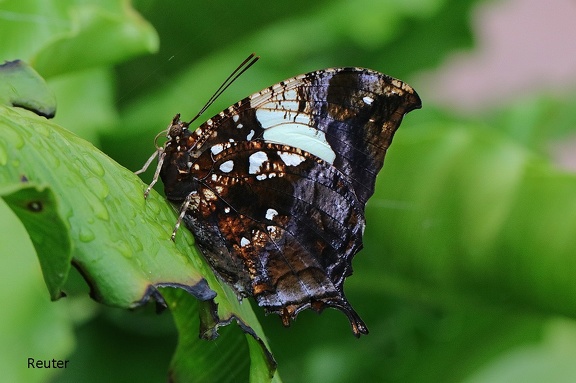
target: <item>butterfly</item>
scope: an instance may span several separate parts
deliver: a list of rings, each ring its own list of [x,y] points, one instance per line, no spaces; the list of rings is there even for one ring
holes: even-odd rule
[[[239,101],[194,129],[176,115],[166,130],[167,141],[158,151],[158,164],[154,178],[146,193],[160,176],[167,200],[179,207],[180,214],[176,228],[182,222],[194,235],[198,247],[216,273],[234,289],[240,298],[253,297],[266,312],[279,314],[284,325],[288,326],[301,310],[310,308],[319,312],[328,307],[339,309],[348,317],[354,335],[367,334],[368,328],[345,297],[343,289],[345,278],[352,274],[351,260],[361,248],[365,224],[365,204],[374,191],[376,177],[383,164],[385,154],[405,114],[422,106],[418,94],[406,83],[372,70],[354,67],[342,67],[315,71],[285,80]]]

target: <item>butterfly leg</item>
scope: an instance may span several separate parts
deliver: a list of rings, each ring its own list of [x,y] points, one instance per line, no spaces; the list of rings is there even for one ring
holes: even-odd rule
[[[174,241],[175,239],[176,234],[182,221],[195,194],[195,192],[188,194],[181,206],[178,218],[173,230],[171,237],[171,240]]]
[[[158,181],[160,172],[166,155],[163,148],[159,148],[147,161],[141,169],[133,173],[137,175],[146,171],[151,163],[155,157],[158,157],[158,164],[151,182],[146,189],[144,193],[145,200],[148,196],[153,187]]]
[[[141,174],[145,172],[149,167],[153,160],[159,157],[159,152],[161,149],[162,148],[158,149],[150,156],[150,157],[143,166],[142,168],[134,172],[135,175]]]

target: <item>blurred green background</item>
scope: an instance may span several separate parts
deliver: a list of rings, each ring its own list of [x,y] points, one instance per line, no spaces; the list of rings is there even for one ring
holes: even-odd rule
[[[5,0],[0,3],[0,60],[24,59],[42,75],[56,94],[58,109],[54,122],[87,140],[128,169],[138,170],[154,150],[153,140],[177,112],[191,119],[222,81],[249,53],[255,52],[263,58],[232,85],[205,114],[206,118],[245,96],[294,75],[326,67],[362,65],[407,81],[421,96],[424,108],[407,115],[389,152],[374,195],[368,205],[365,247],[354,260],[354,273],[345,284],[346,295],[370,328],[370,335],[355,340],[344,315],[334,310],[301,313],[290,329],[283,328],[277,316],[266,317],[255,307],[284,382],[571,382],[576,381],[576,239],[576,176],[553,162],[553,145],[573,136],[576,123],[573,88],[559,93],[535,90],[473,113],[436,104],[436,90],[421,74],[437,68],[456,52],[475,49],[477,43],[471,29],[471,16],[481,1],[437,0],[386,1],[362,0],[269,2],[189,1],[79,1]],[[169,312],[157,316],[150,307],[131,312],[92,303],[79,274],[71,275],[69,298],[50,303],[37,260],[18,257],[31,244],[11,241],[24,230],[3,217],[0,221],[0,270],[6,313],[0,316],[0,380],[35,382],[164,381],[178,338]],[[250,351],[244,342],[223,343],[198,340],[199,346],[207,348],[221,372],[220,381],[246,380]],[[72,361],[66,370],[26,370],[27,356],[46,355]],[[234,323],[221,331],[223,339],[241,331]],[[142,178],[150,182],[150,170]]]

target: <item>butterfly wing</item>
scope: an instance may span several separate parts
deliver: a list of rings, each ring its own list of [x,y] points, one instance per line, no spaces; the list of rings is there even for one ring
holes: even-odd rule
[[[263,140],[297,147],[320,157],[348,176],[359,199],[365,203],[373,193],[376,175],[382,167],[386,151],[405,114],[422,106],[420,98],[410,86],[396,79],[378,72],[363,68],[348,67],[322,70],[298,76],[274,85],[242,100],[203,124],[197,131],[199,149],[232,141]]]
[[[404,114],[420,106],[420,99],[408,85],[377,72],[356,68],[339,68],[314,72],[279,83],[239,102],[206,122],[192,133],[184,127],[172,129],[161,174],[167,197],[176,204],[188,200],[184,221],[194,234],[200,248],[216,271],[243,295],[251,295],[268,311],[280,314],[286,326],[302,309],[311,308],[319,311],[328,306],[337,307],[348,316],[355,334],[367,333],[367,328],[343,295],[343,281],[351,272],[351,259],[362,247],[365,202],[374,192],[375,178],[383,163],[385,153]],[[173,126],[181,123],[175,119]]]

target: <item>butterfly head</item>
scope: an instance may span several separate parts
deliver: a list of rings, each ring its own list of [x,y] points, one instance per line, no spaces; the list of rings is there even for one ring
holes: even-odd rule
[[[180,118],[180,114],[177,114],[172,120],[170,124],[167,128],[163,133],[166,133],[166,137],[168,140],[165,145],[164,148],[171,146],[175,147],[182,144],[186,140],[188,139],[187,135],[189,123],[183,122]]]
[[[179,113],[172,120],[170,124],[164,132],[167,139],[166,143],[159,149],[162,154],[162,159],[160,172],[160,176],[164,182],[165,188],[172,191],[172,195],[183,200],[189,192],[190,184],[194,179],[190,171],[192,164],[191,154],[193,155],[193,149],[196,144],[196,137],[188,128],[189,123],[181,121]]]

